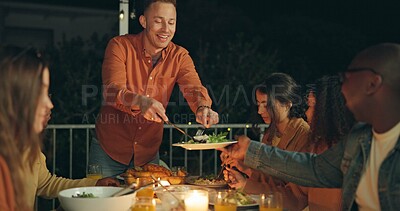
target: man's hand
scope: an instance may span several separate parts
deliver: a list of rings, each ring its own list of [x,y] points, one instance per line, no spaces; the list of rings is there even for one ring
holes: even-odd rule
[[[251,168],[250,168],[244,164],[244,162],[240,160],[229,158],[223,163],[227,166],[231,168],[236,167],[236,169],[245,174],[249,177],[251,176],[252,172]]]
[[[219,117],[218,113],[214,111],[210,108],[206,106],[201,106],[197,109],[196,114],[196,121],[201,124],[205,126],[207,128],[211,127],[213,124],[217,124],[219,121]]]
[[[119,187],[120,185],[119,181],[115,179],[110,177],[106,177],[106,178],[99,179],[96,184],[96,186],[112,186]]]
[[[216,149],[222,151],[221,155],[223,155],[231,159],[237,159],[240,161],[244,160],[245,155],[247,151],[248,147],[250,143],[250,139],[246,136],[239,136],[237,140],[239,142],[235,144],[233,144],[225,148]]]
[[[239,189],[243,189],[246,183],[247,179],[243,177],[243,175],[239,172],[230,168],[226,167],[226,170],[223,171],[224,175],[224,180],[226,180],[231,188]]]
[[[141,113],[145,119],[156,122],[160,123],[164,121],[168,121],[168,118],[165,113],[165,109],[162,104],[158,101],[152,98],[141,96],[140,101],[140,107]]]

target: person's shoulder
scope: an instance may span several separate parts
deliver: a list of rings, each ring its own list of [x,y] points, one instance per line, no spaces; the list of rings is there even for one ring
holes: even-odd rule
[[[176,55],[179,54],[189,54],[189,51],[185,48],[184,47],[179,45],[172,42],[170,42],[167,48],[167,51],[171,53]]]
[[[302,118],[293,118],[289,123],[290,127],[295,128],[303,129],[309,131],[310,129],[310,127],[308,123]]]
[[[362,133],[366,132],[366,131],[370,132],[372,130],[372,126],[369,124],[363,122],[360,122],[356,123],[350,131],[349,134]]]
[[[109,41],[112,41],[122,43],[137,42],[135,41],[139,40],[139,35],[137,34],[126,34],[124,35],[119,35],[114,37]]]

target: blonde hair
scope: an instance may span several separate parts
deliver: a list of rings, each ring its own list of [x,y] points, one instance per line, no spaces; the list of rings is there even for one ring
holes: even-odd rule
[[[22,50],[14,47],[4,47],[0,49],[0,154],[6,161],[12,175],[13,186],[15,194],[15,206],[16,210],[27,209],[24,184],[24,180],[29,179],[24,177],[24,171],[25,161],[28,162],[31,171],[34,163],[39,157],[41,142],[39,135],[34,130],[35,115],[42,86],[42,75],[43,71],[46,66],[40,57],[31,48]]]

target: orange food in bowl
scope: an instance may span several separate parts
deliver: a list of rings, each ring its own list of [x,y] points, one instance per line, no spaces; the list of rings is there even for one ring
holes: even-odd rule
[[[167,181],[172,185],[175,185],[182,184],[184,180],[183,177],[177,176],[170,176],[172,177],[167,177]]]

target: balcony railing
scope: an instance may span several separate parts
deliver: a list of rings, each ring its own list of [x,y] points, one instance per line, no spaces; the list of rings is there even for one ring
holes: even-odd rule
[[[85,177],[87,164],[89,159],[89,143],[94,134],[95,125],[49,125],[46,130],[45,135],[45,146],[43,150],[47,158],[47,165],[50,172],[59,176],[76,179]],[[178,166],[184,166],[191,175],[217,174],[220,163],[217,150],[207,150],[191,151],[178,147],[173,147],[172,144],[181,141],[187,141],[187,137],[183,135],[169,125],[164,125],[164,136],[160,150],[160,159],[164,161],[169,167]],[[213,133],[228,132],[227,138],[233,140],[235,135],[246,135],[251,137],[256,140],[261,140],[263,132],[269,125],[263,124],[257,125],[258,133],[254,133],[253,128],[251,124],[218,124],[207,130],[207,134]],[[50,200],[38,199],[36,205],[36,210],[46,210],[55,209],[59,204],[54,200]],[[190,134],[194,134],[199,126],[198,124],[178,124],[176,125]]]

